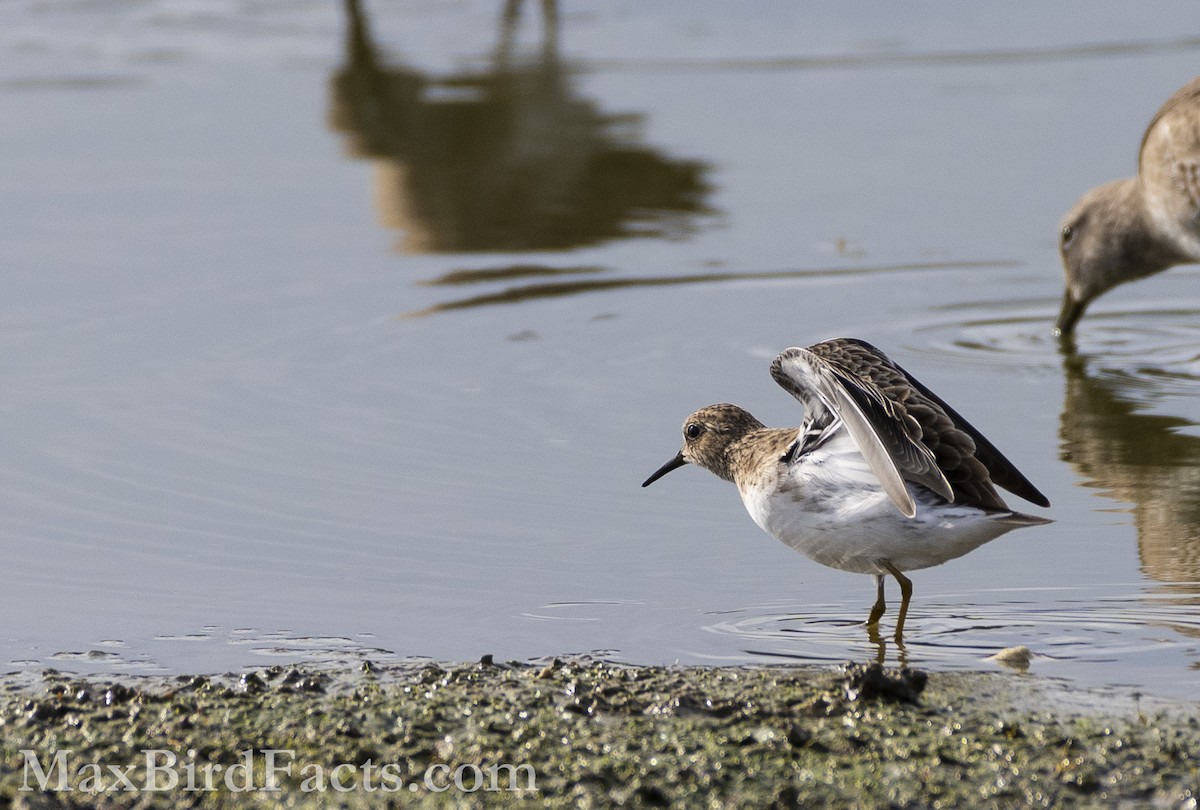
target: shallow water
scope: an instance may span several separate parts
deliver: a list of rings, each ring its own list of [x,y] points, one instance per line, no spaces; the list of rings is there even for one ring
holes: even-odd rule
[[[0,550],[6,559],[0,665],[140,672],[213,671],[286,659],[515,658],[596,650],[632,662],[836,661],[877,657],[935,668],[977,668],[1002,647],[1029,646],[1033,673],[1189,696],[1200,655],[1200,269],[1186,266],[1109,294],[1092,307],[1069,354],[1049,334],[1062,282],[1054,244],[1059,217],[1085,188],[1133,170],[1139,134],[1162,99],[1194,74],[1200,39],[1186,35],[1191,3],[1155,3],[1151,14],[1118,3],[982,8],[935,2],[897,11],[866,3],[812,8],[757,2],[732,19],[718,3],[563,5],[553,49],[531,3],[507,40],[498,2],[365,3],[354,28],[352,7],[325,3],[31,2],[0,4],[0,248],[6,260],[1,302]],[[763,534],[747,519],[732,486],[688,468],[643,491],[638,484],[677,450],[682,417],[708,402],[737,401],[769,424],[799,423],[799,408],[765,373],[778,349],[851,334],[877,343],[977,425],[1051,498],[1053,525],[1015,532],[947,565],[917,573],[905,649],[872,644],[859,624],[874,596],[871,579],[821,568]]]

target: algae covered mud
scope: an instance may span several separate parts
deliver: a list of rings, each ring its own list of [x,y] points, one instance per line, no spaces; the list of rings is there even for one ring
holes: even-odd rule
[[[397,668],[324,671],[275,667],[238,676],[161,678],[114,682],[57,673],[7,676],[0,701],[0,807],[109,806],[113,807],[452,806],[469,802],[558,806],[792,806],[819,802],[841,806],[1104,806],[1125,802],[1166,807],[1196,806],[1200,720],[1194,706],[1139,704],[1135,697],[1062,691],[1055,682],[1012,675],[886,671],[873,664],[836,669],[636,667],[583,659],[534,664],[498,663],[487,657],[470,665],[416,664]]]

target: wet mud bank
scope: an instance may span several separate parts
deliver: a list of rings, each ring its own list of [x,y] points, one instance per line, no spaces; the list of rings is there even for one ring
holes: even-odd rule
[[[1195,808],[1200,774],[1200,712],[1195,704],[1161,702],[1117,692],[1082,691],[1058,682],[1007,673],[927,673],[870,666],[721,668],[631,666],[587,659],[564,659],[546,663],[500,663],[486,655],[481,662],[340,670],[274,667],[238,675],[113,680],[54,672],[9,675],[0,680],[0,807],[299,807],[460,806],[466,801],[505,805],[754,807],[830,803],[837,807],[1106,806],[1121,802]]]

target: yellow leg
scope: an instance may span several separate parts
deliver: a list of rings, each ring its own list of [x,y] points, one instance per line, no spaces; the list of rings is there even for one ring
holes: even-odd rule
[[[875,575],[877,586],[877,599],[871,610],[866,626],[869,627],[876,627],[880,619],[886,610],[886,606],[884,592],[884,577],[880,574]]]
[[[880,562],[897,581],[901,589],[902,599],[895,632],[895,639],[898,644],[902,642],[904,625],[912,593],[912,582],[906,577],[890,562],[885,560]],[[880,582],[880,591],[882,594],[882,576],[879,576]]]

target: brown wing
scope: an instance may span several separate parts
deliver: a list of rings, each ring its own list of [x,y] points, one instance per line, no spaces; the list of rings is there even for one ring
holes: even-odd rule
[[[840,378],[857,399],[874,403],[868,412],[876,414],[871,421],[892,425],[881,432],[887,443],[898,450],[897,460],[908,480],[924,484],[930,473],[923,464],[910,465],[908,460],[914,453],[911,444],[918,444],[926,450],[952,491],[954,501],[992,509],[1008,509],[992,484],[998,485],[1038,505],[1049,506],[1049,501],[982,434],[945,402],[875,347],[856,339],[836,339],[816,344],[808,349],[838,370]],[[906,442],[911,446],[906,449],[900,447]]]
[[[772,364],[771,373],[778,383],[805,404],[806,418],[800,433],[801,442],[805,441],[812,425],[824,425],[823,432],[833,425],[845,427],[882,487],[903,515],[912,518],[916,513],[916,506],[904,483],[907,479],[929,488],[949,501],[954,499],[954,492],[940,469],[932,451],[921,442],[921,426],[910,417],[902,406],[868,378],[854,371],[857,358],[837,355],[832,346],[818,347],[816,352],[809,348],[788,348]]]

